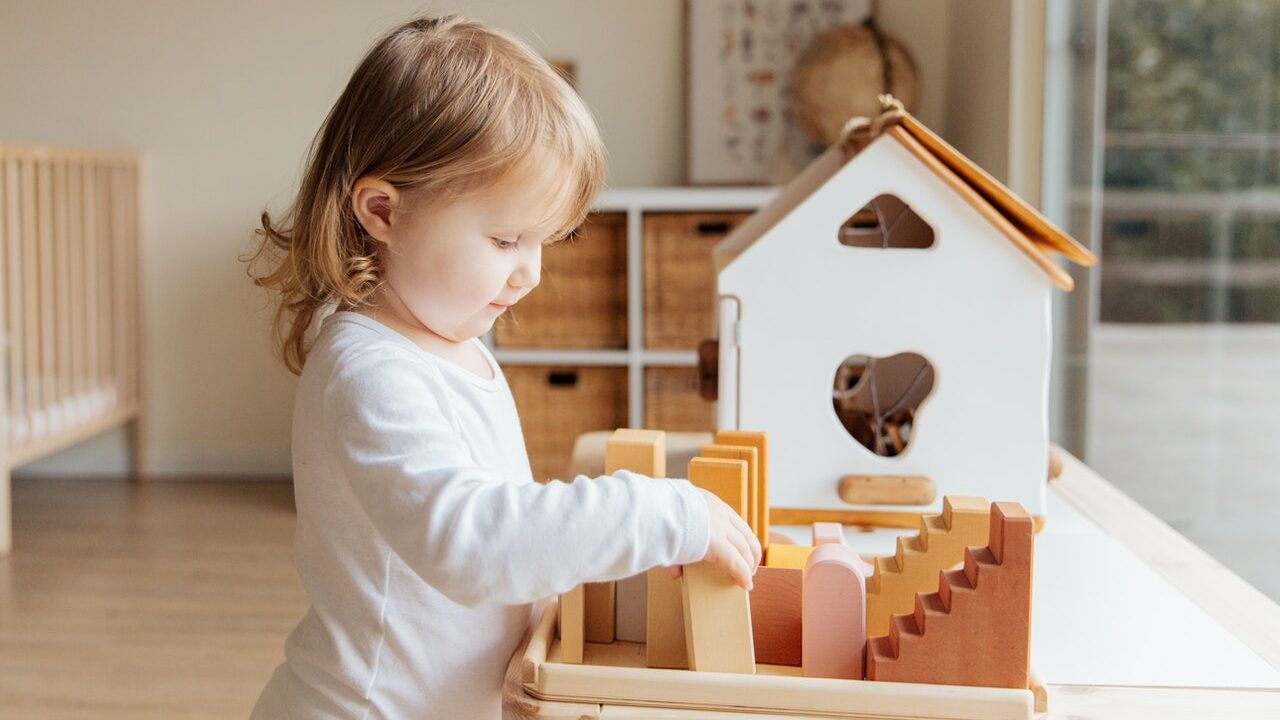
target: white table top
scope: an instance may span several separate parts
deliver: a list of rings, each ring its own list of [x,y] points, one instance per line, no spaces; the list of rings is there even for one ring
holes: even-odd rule
[[[1248,688],[1280,688],[1280,672],[1239,640],[1127,548],[1088,519],[1050,486],[1044,530],[1037,534],[1033,604],[1032,663],[1042,681],[1049,684]],[[865,532],[846,527],[846,542],[863,555],[892,555],[896,537],[914,531],[882,529]],[[808,526],[775,526],[770,528],[806,545],[811,540]]]

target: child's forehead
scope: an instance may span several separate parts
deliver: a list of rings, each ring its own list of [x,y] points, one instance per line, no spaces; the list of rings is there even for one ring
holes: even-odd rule
[[[565,180],[556,163],[546,163],[535,167],[517,169],[479,193],[478,197],[495,223],[522,226],[527,229],[534,227],[553,229],[568,214],[568,197],[573,185]]]

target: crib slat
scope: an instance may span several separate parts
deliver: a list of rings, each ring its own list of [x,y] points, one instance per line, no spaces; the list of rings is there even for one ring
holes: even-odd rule
[[[56,368],[52,381],[59,417],[67,407],[67,401],[70,397],[69,386],[71,359],[70,325],[68,301],[69,284],[68,261],[68,235],[69,217],[67,171],[67,162],[64,156],[55,157],[52,168],[54,221],[53,226],[53,260],[54,266],[53,309],[56,333],[54,339]]]
[[[141,408],[141,352],[142,327],[140,242],[139,181],[137,162],[129,164],[126,176],[124,206],[127,219],[127,237],[124,245],[127,251],[126,264],[130,279],[128,286],[128,300],[126,304],[127,338],[132,339],[128,344],[128,396],[131,406]]]
[[[0,291],[0,555],[8,554],[12,547],[10,487],[10,470],[12,466],[9,449],[11,444],[9,424],[9,390],[12,386],[8,357],[11,352],[8,291],[11,266],[10,247],[17,237],[11,230],[12,208],[9,201],[13,179],[9,171],[10,162],[9,153],[0,145],[0,280],[4,281]]]
[[[36,161],[29,155],[23,158],[23,182],[22,199],[23,231],[24,245],[21,286],[24,292],[23,311],[23,330],[25,359],[23,384],[25,388],[23,413],[26,418],[32,418],[39,405],[37,380],[39,371],[39,344],[38,285],[39,271],[37,245]]]
[[[124,254],[122,245],[125,237],[121,204],[121,173],[119,168],[111,167],[111,203],[112,225],[111,240],[112,258],[112,293],[110,303],[112,314],[111,327],[113,328],[115,368],[113,378],[117,391],[117,398],[123,387],[126,363],[124,350],[127,343],[120,341],[125,338],[124,315],[124,288],[127,282],[126,272],[123,258]]]
[[[13,182],[9,172],[10,152],[0,145],[0,279],[4,282],[0,287],[0,479],[8,478],[10,435],[8,422],[10,395],[13,384],[10,373],[11,369],[8,357],[12,349],[12,324],[9,312],[11,305],[9,294],[12,284],[10,269],[12,265],[10,246],[17,234],[11,230],[12,209],[9,203],[10,190]],[[0,546],[8,546],[4,534],[4,527],[0,525]],[[0,493],[7,497],[8,487],[0,487]],[[0,503],[6,503],[5,498],[0,498]],[[7,522],[7,516],[1,518]]]
[[[109,170],[100,166],[97,170],[99,219],[98,256],[98,296],[95,301],[98,312],[98,336],[96,342],[99,348],[100,374],[97,388],[102,389],[109,387],[114,376],[114,364],[111,352],[112,344],[112,332],[110,312],[111,296],[111,234]]]
[[[53,254],[53,222],[55,214],[53,204],[53,163],[46,153],[38,159],[39,251],[40,279],[40,345],[41,351],[40,406],[46,423],[51,409],[56,401],[53,379],[56,372],[56,331],[54,307],[55,273]]]
[[[5,279],[6,312],[5,319],[9,342],[7,351],[9,395],[7,399],[7,413],[17,412],[26,407],[23,371],[25,361],[24,348],[21,261],[23,247],[21,241],[22,219],[19,198],[21,178],[19,158],[11,152],[6,154],[3,165],[5,188],[4,197],[6,236],[3,251],[6,257]]]
[[[69,249],[68,266],[68,333],[71,352],[71,363],[69,383],[70,394],[78,403],[84,390],[83,301],[84,210],[83,201],[83,157],[72,155],[68,162],[68,245]]]
[[[84,297],[84,336],[86,363],[86,391],[90,392],[99,387],[100,373],[98,335],[98,265],[97,250],[100,238],[100,230],[98,206],[98,186],[96,180],[96,166],[89,162],[84,169],[84,196],[85,262],[83,280],[85,290]]]

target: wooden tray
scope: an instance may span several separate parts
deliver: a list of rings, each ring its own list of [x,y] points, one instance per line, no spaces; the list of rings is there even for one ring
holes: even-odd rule
[[[548,602],[530,638],[521,663],[521,682],[526,692],[537,699],[672,708],[748,712],[769,712],[821,717],[910,718],[961,720],[1030,720],[1038,710],[1043,713],[1046,698],[1039,684],[1029,690],[810,678],[800,677],[800,668],[759,664],[754,675],[645,668],[643,643],[585,644],[584,664],[559,663],[559,643],[554,634],[559,601]]]

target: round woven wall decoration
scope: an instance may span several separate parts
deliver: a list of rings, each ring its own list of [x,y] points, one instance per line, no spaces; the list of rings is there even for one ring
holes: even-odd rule
[[[817,35],[801,54],[793,68],[790,84],[791,109],[797,125],[814,142],[826,146],[838,141],[844,124],[853,116],[874,117],[881,111],[878,95],[888,93],[901,100],[908,113],[914,109],[918,96],[919,82],[914,62],[900,42],[877,27],[873,15],[863,24],[839,26]]]

